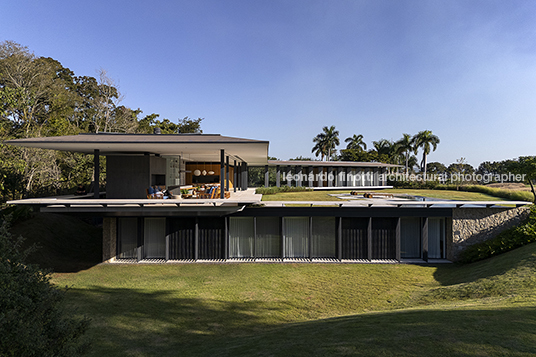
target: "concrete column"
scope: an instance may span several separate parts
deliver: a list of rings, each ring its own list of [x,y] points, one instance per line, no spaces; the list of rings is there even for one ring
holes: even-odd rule
[[[369,220],[367,232],[367,247],[368,249],[367,258],[369,261],[372,260],[372,222],[373,218],[369,216]]]
[[[424,217],[426,218],[423,218],[422,235],[422,256],[424,261],[428,262],[428,217]]]
[[[348,184],[348,167],[345,167],[344,170],[344,186],[346,187],[350,186]]]
[[[105,262],[110,262],[116,260],[117,250],[117,218],[113,217],[103,217],[103,239],[102,254],[103,252],[102,261]]]
[[[297,188],[302,186],[302,166],[296,166],[296,172],[298,179],[296,183]]]
[[[309,166],[307,172],[309,183],[309,187],[313,187],[314,185],[314,170],[312,166]]]
[[[401,218],[399,217],[397,218],[396,233],[396,260],[400,262],[401,258]]]
[[[337,232],[337,259],[342,260],[342,217],[337,217],[337,223],[338,227]]]
[[[237,178],[237,164],[236,160],[234,160],[233,169],[233,174],[234,178],[233,183],[233,191],[236,192],[237,190],[237,183],[238,185]]]
[[[276,165],[276,187],[280,187],[280,176],[281,172],[280,169],[280,165]]]
[[[289,164],[287,167],[287,186],[291,187],[292,186],[292,182],[291,177],[292,179],[291,167]]]
[[[269,169],[268,165],[265,165],[265,181],[264,179],[265,183],[264,186],[267,187],[269,187]]]
[[[241,163],[242,168],[242,172],[241,189],[243,190],[247,190],[248,181],[247,170],[247,164],[244,162]]]
[[[230,181],[229,172],[229,156],[226,156],[226,163],[225,167],[226,173],[226,183],[225,190],[228,191],[229,191],[229,179]]]
[[[221,149],[220,152],[220,198],[224,200],[225,176],[225,153],[223,149]]]
[[[196,216],[195,220],[194,237],[194,260],[196,260],[196,262],[199,258],[199,228],[198,219]]]
[[[244,190],[247,190],[248,186],[249,175],[248,170],[248,166],[246,162],[244,162],[244,168],[245,168],[244,172],[245,176],[244,185]]]
[[[100,163],[99,159],[100,151],[99,149],[95,149],[94,152],[94,182],[93,186],[94,190],[94,198],[98,199],[100,196],[99,187],[100,167]]]

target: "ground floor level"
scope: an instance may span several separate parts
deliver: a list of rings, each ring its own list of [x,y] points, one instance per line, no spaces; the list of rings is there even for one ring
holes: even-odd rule
[[[235,215],[218,217],[202,216],[132,217],[105,217],[104,222],[104,241],[105,261],[219,261],[223,260],[242,261],[316,261],[399,262],[405,260],[428,261],[432,259],[447,259],[452,239],[452,218],[449,210],[434,210],[433,216],[415,215],[395,217],[383,214],[375,216],[352,215],[348,211],[344,216],[326,215],[330,210],[316,211],[314,216],[305,214],[315,210],[293,210],[290,215],[280,215],[282,210],[253,209]]]

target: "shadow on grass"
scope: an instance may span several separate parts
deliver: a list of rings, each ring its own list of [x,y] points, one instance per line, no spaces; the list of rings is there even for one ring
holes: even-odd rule
[[[434,355],[438,356],[527,355],[536,353],[536,308],[531,306],[498,309],[492,307],[488,310],[463,308],[446,310],[419,310],[384,312],[289,324],[282,320],[282,313],[293,308],[285,305],[258,301],[233,302],[198,298],[176,298],[171,290],[151,293],[129,289],[105,289],[96,287],[89,290],[69,290],[68,299],[80,313],[87,315],[93,319],[89,334],[93,342],[92,356],[219,356],[273,356],[376,355],[393,356]]]

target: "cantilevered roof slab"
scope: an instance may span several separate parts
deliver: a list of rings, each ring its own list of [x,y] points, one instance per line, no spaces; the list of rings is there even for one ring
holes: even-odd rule
[[[255,140],[223,136],[216,134],[131,134],[109,133],[99,133],[97,134],[82,134],[70,136],[64,136],[33,138],[10,140],[3,142],[11,145],[56,150],[86,153],[94,153],[94,150],[99,150],[101,155],[139,155],[147,153],[165,156],[174,156],[181,155],[185,160],[198,161],[220,161],[220,150],[223,149],[227,155],[246,162],[250,165],[267,165],[269,141]]]
[[[389,164],[377,162],[362,162],[340,161],[307,161],[291,160],[287,161],[273,160],[268,160],[268,165],[273,166],[301,166],[305,167],[309,166],[318,167],[344,167],[367,168],[391,168],[404,167],[403,165]]]

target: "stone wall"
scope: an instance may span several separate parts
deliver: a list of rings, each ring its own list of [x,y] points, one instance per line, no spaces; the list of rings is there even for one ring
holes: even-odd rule
[[[527,218],[530,210],[529,206],[514,208],[458,208],[453,210],[452,225],[452,249],[448,250],[449,254],[448,259],[454,261],[458,259],[461,251],[466,247],[489,239],[494,237],[501,232],[518,224]]]
[[[103,222],[103,262],[110,262],[116,259],[117,245],[117,222],[116,218],[110,217],[104,217]]]

